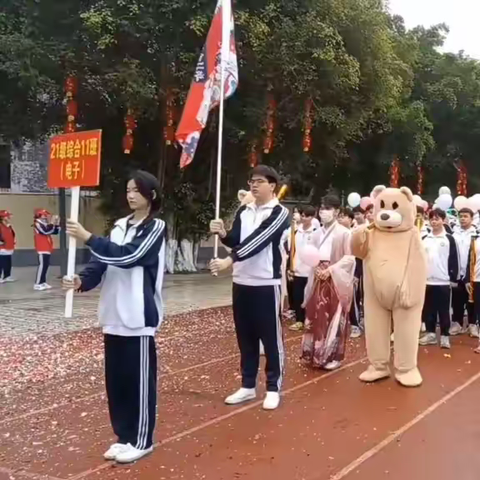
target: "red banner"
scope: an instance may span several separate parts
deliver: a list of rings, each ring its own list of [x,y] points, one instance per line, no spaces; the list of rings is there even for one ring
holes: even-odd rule
[[[98,186],[100,182],[101,144],[101,130],[94,130],[64,134],[53,137],[50,142],[50,155],[49,160],[48,183],[49,188],[69,188],[79,186]]]

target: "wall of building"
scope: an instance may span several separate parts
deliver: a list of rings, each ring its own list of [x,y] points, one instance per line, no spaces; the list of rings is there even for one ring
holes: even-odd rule
[[[13,260],[15,266],[29,266],[37,264],[37,256],[34,248],[33,223],[34,209],[39,208],[44,208],[54,215],[58,214],[59,210],[58,195],[54,194],[0,193],[0,209],[5,209],[11,212],[13,216],[12,221],[16,234],[17,243],[16,250]],[[105,234],[105,219],[99,210],[100,202],[99,198],[81,197],[80,206],[79,221],[91,232],[101,235]],[[88,253],[84,246],[79,244],[78,261],[82,264],[88,257]],[[52,256],[52,264],[59,264],[58,252]],[[55,249],[59,248],[59,238],[57,235],[54,239]],[[67,194],[67,212],[70,212],[70,199]]]

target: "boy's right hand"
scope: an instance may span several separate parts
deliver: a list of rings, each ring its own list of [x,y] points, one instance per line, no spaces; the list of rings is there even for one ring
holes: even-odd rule
[[[218,234],[223,239],[226,235],[226,231],[224,225],[223,220],[219,219],[215,219],[210,222],[210,232],[213,234]]]
[[[62,280],[62,288],[66,290],[75,289],[73,290],[78,290],[82,287],[82,282],[79,276],[78,275],[74,275],[72,279],[72,277],[64,276]]]

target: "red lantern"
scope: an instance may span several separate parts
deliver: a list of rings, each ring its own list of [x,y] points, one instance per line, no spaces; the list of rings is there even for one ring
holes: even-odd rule
[[[272,94],[270,94],[269,97],[267,111],[267,117],[265,126],[266,132],[264,143],[263,147],[264,153],[269,154],[273,146],[274,132],[274,122],[276,105],[275,100]]]
[[[132,135],[126,134],[123,138],[123,149],[125,154],[130,154],[132,150],[134,141]]]
[[[312,120],[311,116],[312,102],[311,98],[308,98],[305,104],[304,125],[303,149],[304,153],[310,151],[311,145],[311,138]]]
[[[72,76],[68,76],[65,82],[65,88],[66,96],[69,100],[70,99],[77,95],[78,87],[78,83],[76,77]]]
[[[390,169],[390,187],[395,188],[399,188],[400,172],[399,161],[397,157],[396,156],[392,162]]]
[[[463,196],[467,196],[468,192],[468,176],[466,167],[463,161],[461,159],[457,168],[457,194]]]
[[[78,110],[78,105],[76,101],[77,100],[71,99],[67,101],[67,109],[66,107],[67,113],[67,118],[69,122],[73,122],[77,116]]]
[[[76,126],[75,122],[72,122],[68,121],[65,127],[65,133],[72,133],[76,131]]]
[[[164,135],[165,141],[167,145],[170,145],[174,142],[175,138],[175,131],[173,125],[167,125],[164,129]]]

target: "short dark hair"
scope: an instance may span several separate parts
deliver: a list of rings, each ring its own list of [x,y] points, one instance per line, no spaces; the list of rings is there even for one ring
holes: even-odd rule
[[[327,208],[339,209],[341,205],[341,204],[340,200],[338,196],[334,194],[328,194],[322,198],[322,205]]]
[[[354,220],[354,215],[353,211],[349,208],[348,207],[344,207],[340,209],[339,215],[341,215],[345,217],[349,217],[352,220]]]
[[[473,219],[474,214],[473,210],[472,210],[469,208],[461,208],[458,213],[459,215],[463,213],[469,214]]]
[[[304,206],[301,213],[305,216],[308,217],[314,217],[316,214],[316,210],[313,206],[309,205],[305,206]]]
[[[298,212],[298,213],[302,214],[303,212],[303,208],[305,208],[301,205],[296,205],[293,209],[293,211],[297,210]]]
[[[442,221],[446,219],[446,212],[439,208],[435,208],[429,212],[429,219],[440,218]]]
[[[276,170],[271,167],[266,165],[261,164],[254,167],[249,173],[249,177],[250,179],[255,175],[263,176],[267,179],[270,184],[278,185],[280,182],[280,178]]]
[[[354,214],[357,213],[361,213],[363,215],[365,214],[365,210],[360,206],[355,206],[357,207],[354,207],[352,211]]]
[[[152,216],[160,210],[161,201],[160,197],[161,193],[160,183],[156,177],[148,172],[142,170],[138,170],[129,175],[129,180],[133,180],[139,192],[150,204],[150,215]]]

